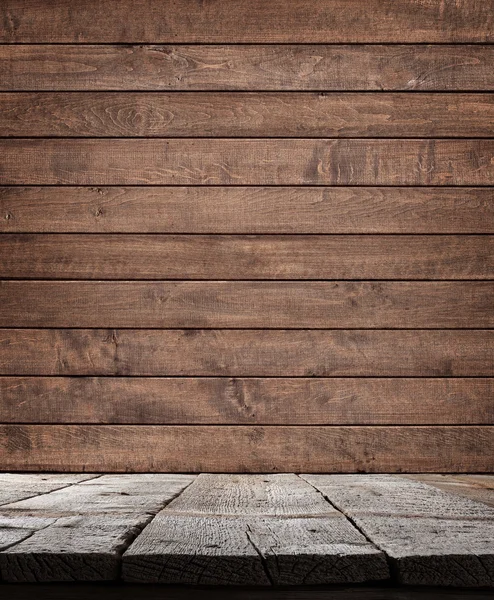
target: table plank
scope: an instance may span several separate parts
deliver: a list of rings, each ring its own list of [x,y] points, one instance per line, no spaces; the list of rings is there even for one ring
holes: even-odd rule
[[[0,513],[0,521],[7,530],[11,544],[0,552],[0,573],[2,581],[17,582],[92,581],[110,581],[119,578],[121,555],[156,512],[192,482],[194,476],[178,475],[147,475],[107,475],[43,495],[2,506]]]
[[[213,475],[201,474],[190,487],[157,516],[125,554],[123,560],[123,576],[126,581],[140,582],[145,581],[165,583],[266,585],[270,582],[277,585],[354,582],[383,579],[389,577],[384,555],[375,548],[336,510],[310,486],[293,474],[267,475]]]
[[[386,553],[391,560],[400,583],[411,585],[436,585],[466,587],[494,586],[494,509],[478,502],[459,496],[451,494],[417,481],[387,475],[367,476],[334,476],[303,475],[304,479],[313,485],[350,518],[364,534]]]

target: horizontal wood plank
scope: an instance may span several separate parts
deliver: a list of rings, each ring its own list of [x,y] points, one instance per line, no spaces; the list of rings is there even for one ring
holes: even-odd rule
[[[218,328],[283,328],[287,329],[348,328],[426,328],[488,328],[494,326],[494,284],[490,282],[319,282],[191,281],[159,282],[23,281],[2,280],[0,284],[0,327]]]
[[[494,279],[494,236],[362,236],[358,235],[330,236],[242,236],[196,235],[191,236],[157,235],[5,234],[0,237],[0,254],[4,257],[0,267],[0,278],[95,279],[99,280],[180,279],[200,280],[215,279],[297,280],[312,279],[396,279],[429,280]]]
[[[71,471],[94,471],[100,469],[116,472],[286,472],[445,472],[492,472],[492,456],[494,452],[494,427],[485,426],[385,427],[314,426],[306,427],[219,426],[45,425],[1,425],[0,430],[0,459],[3,469]]]
[[[328,139],[323,140],[293,139],[186,139],[63,139],[0,139],[1,164],[0,184],[43,185],[73,184],[80,185],[167,185],[413,185],[492,185],[494,178],[494,140],[431,140],[401,139],[396,140]]]
[[[0,333],[0,374],[5,375],[79,375],[218,376],[339,377],[362,376],[433,377],[494,376],[494,332],[486,330],[383,331],[375,330],[332,331],[230,330],[166,330],[2,329]]]
[[[213,91],[217,90],[244,91],[278,91],[282,90],[329,91],[488,91],[494,89],[494,74],[492,68],[494,49],[491,45],[433,46],[388,45],[384,46],[355,45],[347,46],[323,45],[289,45],[234,45],[152,46],[0,45],[0,91],[106,91],[155,90]]]
[[[0,93],[0,137],[40,137],[49,136],[72,137],[341,137],[494,137],[494,95],[484,94],[318,93],[213,93],[137,93],[127,92],[43,93]]]
[[[0,232],[58,232],[197,233],[309,233],[314,234],[385,233],[494,233],[494,196],[491,189],[475,188],[457,188],[291,187],[65,187],[0,186]]]
[[[494,378],[446,378],[442,379],[384,378],[235,378],[43,377],[0,377],[0,423],[45,423],[60,424],[73,423],[118,424],[250,424],[291,425],[428,424],[494,424]]]
[[[75,6],[71,0],[51,0],[47,6],[31,0],[3,0],[0,16],[0,42],[72,42],[76,43],[99,42],[141,43],[152,42],[246,43],[261,42],[391,42],[398,41],[419,42],[466,42],[493,41],[493,6],[491,0],[464,0],[443,3],[437,0],[425,3],[417,0],[368,0],[364,4],[358,0],[291,0],[289,4],[281,0],[272,0],[268,5],[262,0],[230,0],[226,2],[188,2],[181,5],[171,0],[121,0],[109,11],[97,0],[88,0]]]

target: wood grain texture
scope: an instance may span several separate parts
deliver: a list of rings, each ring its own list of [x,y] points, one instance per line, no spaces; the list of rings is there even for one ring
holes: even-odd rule
[[[0,266],[0,277],[23,279],[148,280],[175,279],[206,280],[211,279],[234,280],[244,279],[267,280],[343,279],[433,280],[494,279],[494,236],[382,236],[363,236],[359,235],[327,236],[305,235],[287,236],[151,235],[5,234],[0,237],[0,253],[4,258]]]
[[[80,515],[113,514],[142,517],[156,514],[194,481],[195,476],[179,474],[162,475],[146,473],[138,475],[122,475],[104,474],[100,476],[86,479],[82,476],[79,484],[42,494],[5,505],[2,509],[3,514],[26,514],[42,516],[46,513],[57,514],[61,516]]]
[[[4,139],[0,140],[0,151],[3,157],[0,169],[0,184],[43,185],[73,184],[78,185],[132,185],[137,184],[160,185],[401,185],[492,185],[494,178],[494,140],[421,140],[401,139],[395,140],[327,139],[323,140],[293,139],[188,139],[150,139]]]
[[[492,472],[492,456],[494,452],[494,426],[417,427],[413,426],[399,427],[299,426],[291,427],[221,426],[41,425],[1,425],[0,430],[0,459],[4,469],[72,471],[96,470],[104,465],[105,470],[117,472],[258,472],[389,472]]]
[[[238,43],[269,42],[391,42],[395,41],[420,42],[472,42],[493,41],[492,0],[465,0],[442,3],[437,0],[425,2],[418,0],[370,0],[363,5],[357,0],[292,0],[289,5],[281,0],[274,0],[267,5],[263,0],[202,3],[198,1],[187,2],[186,8],[171,0],[122,0],[108,13],[97,0],[87,0],[76,8],[70,0],[51,0],[46,7],[33,0],[4,0],[1,12],[0,41],[24,43],[49,42],[118,42],[122,43],[171,42],[175,43],[200,42]]]
[[[144,582],[166,584],[228,586],[270,586],[270,581],[264,569],[261,556],[248,537],[248,525],[243,518],[232,519],[200,517],[160,516],[155,517],[153,524],[148,527],[143,539],[124,560],[122,575],[125,581],[136,583]]]
[[[405,477],[423,482],[450,493],[462,496],[476,501],[481,502],[494,508],[494,476],[478,476],[485,480],[485,484],[479,483],[475,476],[463,475],[457,475],[421,474],[423,475],[410,475]]]
[[[110,581],[118,579],[122,554],[142,529],[162,507],[191,483],[194,477],[183,475],[146,475],[129,476],[104,476],[82,484],[7,505],[2,508],[2,521],[25,534],[24,539],[0,552],[0,571],[3,581],[18,582],[97,581]],[[31,523],[35,520],[39,522],[36,527]]]
[[[494,534],[494,509],[468,499],[450,494],[416,481],[385,476],[369,477],[321,476],[303,476],[350,518],[365,535],[386,552],[396,573],[399,582],[410,585],[436,585],[466,587],[494,586],[494,555],[491,538]]]
[[[352,91],[490,91],[494,89],[494,77],[491,66],[494,58],[494,49],[491,45],[433,46],[418,46],[400,45],[374,46],[294,45],[266,46],[238,45],[152,46],[2,45],[0,49],[0,68],[4,74],[0,84],[1,91],[107,91],[156,90],[211,91]]]
[[[202,584],[254,584],[270,582],[275,585],[302,585],[366,581],[390,578],[385,556],[363,537],[357,529],[336,510],[311,486],[294,474],[278,475],[224,475],[200,474],[187,490],[157,515],[153,521],[126,552],[123,558],[123,577],[125,581]],[[259,567],[266,572],[263,579],[258,576]],[[253,557],[258,559],[257,569],[253,569]]]
[[[39,93],[0,93],[0,137],[40,137],[49,136],[72,137],[373,137],[492,137],[494,133],[494,97],[489,94],[472,94],[330,93],[238,93],[156,93],[108,92],[76,93],[43,92]]]
[[[341,513],[336,509],[313,487],[304,480],[293,473],[252,475],[238,474],[233,475],[200,473],[186,490],[171,502],[159,515],[201,516],[242,517],[294,518],[327,517],[341,518]]]
[[[488,328],[494,326],[494,286],[492,282],[370,282],[230,281],[124,282],[79,281],[22,281],[2,280],[0,284],[0,327],[179,328],[264,328],[302,329],[391,328],[399,329],[418,328]]]
[[[0,373],[4,375],[60,375],[205,376],[350,377],[355,376],[437,377],[494,376],[494,332],[486,330],[387,331],[383,330],[324,331],[236,330],[166,330],[2,329],[0,333]]]
[[[97,477],[96,475],[72,474],[30,474],[2,473],[0,476],[0,506],[26,499],[35,496],[71,486],[80,482]],[[4,544],[9,546],[10,542],[4,538],[6,532],[2,527],[2,534],[0,537],[0,546],[3,550]],[[13,535],[23,533],[16,531]]]
[[[315,585],[386,580],[390,576],[384,555],[371,544],[343,517],[277,519],[273,518],[216,518],[212,516],[183,516],[169,515],[163,510],[126,553],[123,559],[123,581],[138,583],[147,582],[168,584],[211,585],[266,585],[271,580],[273,585]],[[263,562],[269,577],[259,577]]]
[[[222,424],[319,425],[400,424],[404,425],[451,424],[494,424],[494,408],[491,400],[494,393],[494,380],[489,378],[416,378],[234,378],[46,377],[5,377],[0,377],[0,423],[83,424]]]
[[[0,231],[5,232],[212,233],[308,233],[313,234],[386,233],[494,233],[494,195],[491,189],[476,188],[338,187],[145,187],[46,187],[0,186]]]

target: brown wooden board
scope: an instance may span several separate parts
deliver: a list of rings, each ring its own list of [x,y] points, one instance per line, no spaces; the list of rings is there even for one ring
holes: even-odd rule
[[[1,329],[0,334],[0,373],[4,375],[60,375],[203,376],[358,377],[362,376],[431,377],[494,376],[494,332],[486,330],[400,330],[307,331],[293,330],[189,330],[29,329]]]
[[[325,282],[277,281],[216,281],[122,282],[80,281],[20,281],[2,280],[0,284],[0,327],[161,328],[231,328],[302,329],[393,328],[397,329],[420,328],[488,328],[494,326],[494,284],[490,282],[407,282],[329,281]]]
[[[489,94],[332,93],[250,92],[216,93],[212,92],[180,93],[84,92],[42,92],[38,93],[0,93],[0,136],[42,137],[47,136],[74,137],[368,137],[492,137],[494,133],[494,97]]]
[[[400,45],[370,46],[357,44],[348,46],[320,45],[315,46],[301,45],[258,46],[254,45],[173,46],[51,45],[0,45],[0,69],[3,74],[0,84],[1,91],[129,91],[133,90],[232,91],[440,91],[490,91],[494,89],[494,74],[492,68],[494,49],[491,45],[450,45],[420,46]]]
[[[3,469],[71,471],[97,470],[101,468],[111,472],[274,472],[438,472],[492,472],[492,456],[494,452],[494,427],[484,426],[415,427],[371,426],[308,426],[225,426],[41,425],[1,425],[0,430],[0,462]]]
[[[184,90],[277,91],[281,90],[354,91],[486,91],[494,89],[494,77],[491,66],[494,56],[493,46],[368,46],[364,45],[342,46],[322,45],[238,46],[116,46],[0,45],[0,67],[4,74],[0,86],[2,91],[153,90]]]
[[[0,232],[87,232],[170,233],[307,233],[313,234],[389,233],[494,233],[494,193],[490,188],[420,187],[219,187],[48,187],[0,186]]]
[[[1,42],[73,42],[77,43],[98,42],[142,43],[149,42],[218,42],[222,43],[255,42],[389,42],[396,41],[419,42],[464,42],[493,41],[493,0],[464,0],[443,3],[438,0],[428,2],[400,0],[369,0],[363,3],[358,0],[291,0],[289,4],[281,0],[272,0],[268,4],[262,0],[230,0],[226,2],[190,2],[178,4],[172,0],[120,0],[110,12],[97,0],[88,0],[75,6],[71,0],[52,0],[47,3],[31,0],[4,0],[2,4],[0,38]]]
[[[490,378],[217,378],[66,377],[0,377],[0,423],[21,423],[170,424],[242,424],[303,425],[416,424],[494,424],[494,380]]]
[[[137,184],[162,185],[381,185],[490,185],[494,179],[494,140],[444,140],[388,139],[384,140],[340,139],[311,140],[305,139],[186,139],[76,139],[0,139],[1,164],[0,184],[22,184],[130,185]]]
[[[0,418],[12,468],[86,469],[99,460],[105,470],[194,470],[208,465],[217,470],[296,469],[333,470],[486,471],[492,451],[494,345],[494,85],[494,0],[120,0],[109,7],[98,0],[2,0],[0,8]],[[272,550],[252,555],[265,580],[267,562],[279,560],[284,546],[270,524],[258,524],[257,551],[266,542]],[[308,524],[298,523],[293,537],[304,541]]]
[[[232,280],[245,279],[268,280],[342,279],[434,280],[494,279],[494,236],[382,236],[345,235],[341,236],[287,235],[276,236],[158,235],[5,234],[0,237],[0,254],[3,258],[0,268],[0,277],[24,279],[85,279],[108,280],[178,279],[203,280],[213,279]]]

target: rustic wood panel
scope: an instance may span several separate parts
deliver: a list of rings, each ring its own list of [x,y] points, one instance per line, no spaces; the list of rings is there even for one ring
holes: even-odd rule
[[[4,0],[0,9],[0,353],[0,463],[7,468],[87,469],[99,463],[106,470],[154,470],[487,471],[492,447],[494,359],[494,195],[494,0],[251,0],[121,0],[109,11],[97,0],[76,4],[68,0]],[[243,525],[235,532],[253,553],[261,578],[284,583],[297,571],[318,582],[308,564],[279,571],[290,552],[282,543],[285,530],[258,523],[256,542],[246,542]],[[8,578],[23,578],[24,568],[48,572],[44,559],[23,566],[9,562]],[[22,544],[51,539],[54,525],[30,534]],[[291,533],[302,544],[309,527],[300,521]],[[115,574],[116,545],[107,563]],[[52,573],[63,571],[63,557]],[[96,519],[95,532],[105,529]]]
[[[386,476],[370,477],[309,475],[303,477],[317,488],[338,508],[348,515],[366,536],[385,551],[400,583],[411,585],[436,585],[466,587],[492,586],[494,582],[494,563],[492,555],[492,538],[494,534],[494,510],[482,504],[438,490],[420,482]]]
[[[177,376],[276,376],[287,377],[410,376],[435,377],[494,376],[494,332],[485,330],[461,331],[434,330],[404,331],[374,330],[334,331],[228,330],[158,330],[2,329],[0,333],[0,373],[4,375],[118,375]]]
[[[494,379],[458,378],[433,379],[387,378],[267,378],[207,378],[19,377],[0,377],[0,423],[18,423],[173,424],[269,424],[273,425],[308,424],[320,425],[397,424],[423,425],[432,424],[494,424]]]
[[[97,140],[76,139],[4,139],[0,141],[0,149],[3,158],[0,173],[0,184],[40,184],[115,185],[136,184],[163,185],[167,184],[188,185],[455,185],[490,185],[494,179],[494,140],[417,140],[413,139],[385,140],[334,139],[318,140],[290,139],[238,140],[217,139],[103,139]]]
[[[425,3],[419,0],[369,0],[363,4],[358,0],[291,0],[289,4],[281,0],[272,0],[268,5],[262,0],[233,0],[212,3],[190,2],[182,7],[172,0],[122,0],[109,12],[96,0],[88,0],[76,6],[69,0],[51,0],[45,7],[33,0],[3,0],[1,14],[0,42],[73,42],[77,43],[98,42],[142,43],[149,42],[207,42],[233,43],[244,42],[391,42],[396,41],[419,42],[468,42],[493,41],[493,0],[465,0],[444,3],[437,0]]]
[[[0,552],[0,571],[3,581],[16,582],[95,581],[111,581],[119,577],[122,552],[131,544],[136,536],[162,507],[193,481],[193,477],[182,475],[147,475],[125,477],[104,476],[90,482],[8,505],[3,508],[2,523],[16,532],[21,532],[24,539]]]
[[[484,426],[384,427],[374,426],[352,427],[347,426],[309,427],[214,426],[52,425],[1,425],[0,430],[0,459],[4,469],[75,471],[94,470],[104,465],[106,470],[117,472],[144,471],[199,472],[207,470],[211,472],[374,472],[492,472],[492,456],[494,452],[494,427]]]
[[[0,253],[4,258],[0,266],[0,277],[26,279],[34,278],[61,279],[137,280],[142,279],[217,279],[230,280],[243,279],[276,280],[333,279],[372,279],[433,280],[494,279],[494,236],[383,236],[363,236],[359,235],[327,236],[304,235],[288,236],[240,236],[196,235],[190,236],[160,235],[3,234],[0,238]]]
[[[486,328],[494,326],[494,286],[492,282],[319,282],[191,281],[163,282],[19,281],[2,280],[0,284],[0,327],[75,327],[158,328],[279,328],[291,329],[312,328],[397,328]]]
[[[292,585],[352,582],[388,579],[390,575],[384,554],[365,538],[340,512],[336,510],[311,486],[294,474],[278,475],[224,475],[200,474],[185,492],[163,509],[126,552],[123,558],[122,572],[124,581],[194,584],[256,584]]]
[[[0,232],[110,232],[147,233],[331,233],[494,233],[494,195],[491,189],[476,188],[336,187],[133,187],[44,187],[0,186]]]
[[[270,93],[234,92],[229,94],[209,92],[183,93],[115,93],[109,92],[77,93],[0,93],[0,136],[42,137],[47,136],[76,137],[362,137],[492,137],[494,133],[494,97],[489,94],[474,94],[328,93]]]
[[[280,91],[284,90],[329,91],[489,91],[494,89],[494,49],[491,45],[435,46],[388,45],[384,46],[286,45],[174,46],[50,45],[2,45],[0,49],[0,69],[3,75],[0,85],[1,91],[158,90],[213,91],[217,90],[244,91]]]

